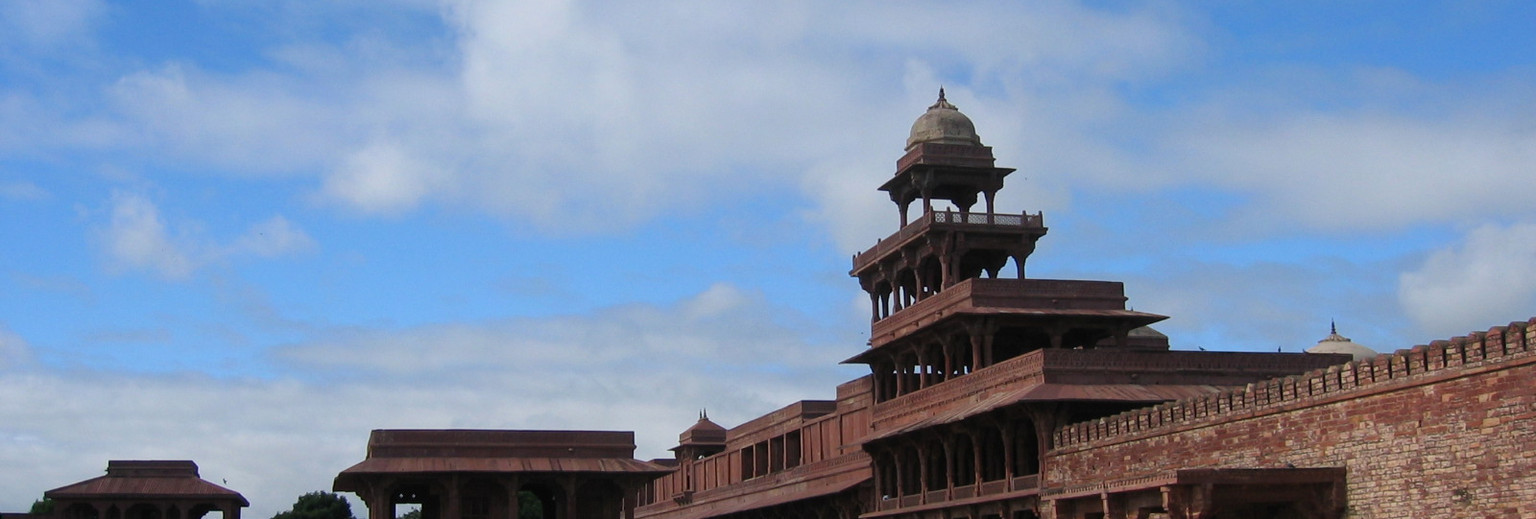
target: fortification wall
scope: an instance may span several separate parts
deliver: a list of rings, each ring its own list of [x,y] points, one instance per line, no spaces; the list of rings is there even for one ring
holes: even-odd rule
[[[1349,517],[1536,517],[1536,321],[1528,321],[1321,370],[1064,427],[1056,430],[1044,471],[1046,494],[1079,491],[1094,484],[1112,488],[1114,482],[1181,468],[1347,467]]]

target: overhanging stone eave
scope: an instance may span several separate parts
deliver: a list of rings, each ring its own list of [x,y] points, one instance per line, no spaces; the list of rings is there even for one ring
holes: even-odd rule
[[[873,355],[884,352],[881,348],[904,337],[941,327],[961,317],[973,317],[986,316],[1001,319],[1004,325],[1030,325],[1037,321],[1054,323],[1066,319],[1090,325],[1097,321],[1104,323],[1105,328],[1117,323],[1127,330],[1149,325],[1167,319],[1167,316],[1131,310],[1059,309],[990,307],[962,307],[954,308],[931,321],[919,324],[917,328],[903,333],[884,334],[878,332],[878,322],[875,327],[877,331],[867,350],[842,361],[845,364],[868,364]]]

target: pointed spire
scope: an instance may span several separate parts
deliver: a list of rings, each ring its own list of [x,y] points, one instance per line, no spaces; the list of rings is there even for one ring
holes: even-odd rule
[[[941,109],[958,110],[955,106],[949,103],[947,99],[944,87],[940,86],[938,98],[936,102],[928,108],[928,110]]]
[[[1342,336],[1337,332],[1336,321],[1332,320],[1330,322],[1330,334],[1319,342],[1351,342],[1349,338]]]

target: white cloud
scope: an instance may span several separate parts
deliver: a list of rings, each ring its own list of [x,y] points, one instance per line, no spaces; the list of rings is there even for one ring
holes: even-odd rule
[[[0,182],[0,201],[5,199],[18,201],[31,200],[38,200],[47,198],[51,195],[45,190],[30,181]]]
[[[45,48],[77,45],[90,37],[89,31],[106,10],[102,2],[95,0],[52,0],[43,2],[21,1],[0,2],[0,51],[11,45]]]
[[[18,334],[11,330],[4,322],[0,322],[0,372],[11,370],[30,364],[32,358],[31,349],[26,340]]]
[[[1434,251],[1419,268],[1401,274],[1398,285],[1398,299],[1416,323],[1434,337],[1448,337],[1486,329],[1490,326],[1527,318],[1536,314],[1536,272],[1531,267],[1536,264],[1536,223],[1522,223],[1509,226],[1484,225],[1470,231],[1461,243]]]
[[[169,280],[186,280],[197,270],[210,263],[250,256],[268,258],[307,251],[315,247],[315,242],[301,229],[280,215],[254,225],[226,246],[204,239],[196,230],[201,227],[194,222],[183,222],[174,233],[161,214],[157,205],[142,194],[118,191],[113,194],[108,211],[110,215],[108,223],[98,231],[105,252],[113,269],[149,271]]]
[[[291,378],[272,380],[223,380],[197,375],[131,375],[91,372],[17,372],[0,379],[0,503],[28,503],[44,490],[97,475],[107,459],[168,458],[197,460],[206,479],[225,480],[254,503],[245,515],[267,518],[304,492],[328,488],[333,475],[363,458],[369,429],[385,428],[619,429],[636,431],[639,458],[661,457],[702,406],[720,423],[731,426],[801,399],[833,399],[835,385],[862,374],[835,362],[863,345],[825,343],[816,330],[777,323],[794,311],[768,305],[762,295],[719,284],[669,306],[629,305],[587,314],[551,318],[447,323],[396,330],[336,330],[278,352]]]
[[[805,342],[817,338],[817,330],[791,328],[771,321],[769,316],[793,314],[791,310],[772,306],[759,293],[749,293],[728,284],[717,284],[694,296],[665,307],[635,304],[608,308],[595,314],[535,319],[518,318],[472,323],[447,323],[400,330],[340,330],[311,343],[283,348],[280,355],[304,368],[363,370],[390,376],[435,377],[447,373],[541,376],[546,371],[692,370],[715,372],[756,369],[774,364],[816,371],[840,361],[837,353],[818,352]]]
[[[103,232],[106,251],[117,268],[133,270],[149,270],[165,278],[175,280],[187,278],[196,267],[186,244],[179,242],[170,235],[156,205],[143,196],[131,193],[117,192],[112,197],[110,211],[110,222]]]
[[[268,258],[309,250],[317,246],[309,235],[280,215],[254,225],[231,245],[224,254],[235,256],[248,254]]]
[[[108,98],[119,113],[120,123],[133,129],[133,140],[123,144],[135,145],[218,166],[222,170],[255,175],[287,175],[327,162],[355,133],[356,118],[366,115],[343,110],[348,105],[334,99],[335,92],[312,77],[295,77],[261,70],[231,77],[207,74],[191,64],[169,63],[156,70],[144,70],[123,77],[107,90]]]
[[[339,167],[326,177],[322,191],[327,195],[353,207],[369,213],[395,213],[414,208],[433,191],[434,180],[445,175],[410,155],[408,151],[397,145],[374,143],[347,156]]]
[[[1530,176],[1532,164],[1536,164],[1536,133],[1515,120],[1464,112],[1453,118],[1435,118],[1407,113],[1386,114],[1302,112],[1271,120],[1225,124],[1203,119],[1198,133],[1176,143],[1180,164],[1192,171],[1187,182],[1226,187],[1255,195],[1256,203],[1244,209],[1244,223],[1257,226],[1300,225],[1327,231],[1394,229],[1410,224],[1502,216],[1527,216],[1533,212],[1529,204],[1498,201],[1507,196],[1508,187]]]
[[[702,204],[729,203],[772,185],[814,185],[802,177],[825,174],[826,164],[887,163],[901,151],[903,129],[943,82],[933,69],[989,87],[976,95],[951,84],[955,99],[975,99],[974,113],[991,112],[998,121],[1047,114],[1032,124],[1051,136],[1059,126],[1047,106],[1088,106],[1040,96],[1040,91],[1102,97],[1107,81],[1137,80],[1167,74],[1200,51],[1175,12],[1152,9],[1107,13],[1066,4],[986,7],[787,3],[748,8],[687,1],[642,7],[614,3],[597,7],[574,2],[481,2],[444,2],[453,55],[425,55],[408,43],[371,36],[346,45],[294,44],[271,50],[284,66],[230,73],[203,71],[194,63],[173,62],[125,76],[108,91],[129,141],[113,145],[151,148],[247,175],[315,175],[323,199],[367,214],[397,214],[431,202],[501,215],[540,229],[564,231],[609,231]],[[889,135],[876,155],[862,151],[872,135]],[[817,204],[832,207],[845,198],[813,191]],[[76,133],[111,133],[111,126],[77,124]],[[927,71],[918,82],[910,70]]]

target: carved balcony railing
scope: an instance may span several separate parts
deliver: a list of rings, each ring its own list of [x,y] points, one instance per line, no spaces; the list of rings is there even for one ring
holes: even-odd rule
[[[961,213],[957,211],[934,211],[922,215],[914,221],[904,226],[894,234],[880,241],[873,247],[854,256],[853,263],[853,271],[857,272],[905,244],[909,240],[935,227],[956,230],[995,231],[1012,231],[1044,228],[1043,213],[1030,214],[1026,213],[1014,214],[992,213]]]

